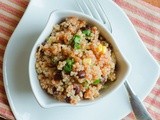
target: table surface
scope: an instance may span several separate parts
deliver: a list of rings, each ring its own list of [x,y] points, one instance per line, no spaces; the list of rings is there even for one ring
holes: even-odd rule
[[[160,8],[160,0],[143,0],[151,4]]]
[[[160,0],[142,0],[150,4],[160,8]],[[2,120],[4,119],[0,117],[0,120]]]

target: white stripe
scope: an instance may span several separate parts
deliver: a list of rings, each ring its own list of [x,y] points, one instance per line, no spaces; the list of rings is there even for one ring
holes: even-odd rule
[[[26,9],[8,0],[2,0],[1,2],[9,6],[11,6],[15,9],[23,12],[23,11]]]
[[[8,41],[10,37],[11,36],[8,36],[0,32],[0,37],[1,37],[7,40]]]
[[[15,28],[11,26],[6,23],[0,21],[0,25],[8,29],[13,31]]]
[[[156,94],[150,93],[148,96],[153,99],[156,99],[156,101],[160,102],[160,97],[155,95]]]
[[[153,34],[142,28],[136,25],[134,25],[134,26],[138,32],[139,32],[155,40],[160,41],[160,35],[156,34],[158,35],[154,34]]]
[[[154,107],[153,105],[149,104],[146,102],[144,102],[145,106],[149,108],[153,111],[159,114],[160,114],[160,112],[159,108]]]
[[[1,9],[0,10],[0,14],[1,14],[9,18],[11,18],[17,21],[17,23],[20,19],[20,18],[8,12]]]
[[[160,30],[160,24],[156,23],[152,22],[154,21],[148,20],[148,19],[134,13],[130,11],[125,8],[124,8],[126,13],[130,16],[134,18],[134,19],[138,19],[137,20],[146,24],[154,27],[155,28],[156,28]]]
[[[149,13],[156,17],[159,17],[160,16],[160,12],[157,12],[151,9],[150,9],[147,7],[139,3],[135,0],[123,0],[126,2],[136,7],[138,7],[138,9],[140,9],[146,12],[146,14]]]
[[[160,85],[157,84],[154,86],[155,88],[160,90]]]
[[[160,54],[160,49],[155,46],[149,44],[145,42],[144,43],[148,49],[152,50],[156,52],[158,53],[156,54]]]
[[[6,109],[4,110],[9,110],[10,112],[10,109],[8,105],[1,103],[0,104],[1,108]]]

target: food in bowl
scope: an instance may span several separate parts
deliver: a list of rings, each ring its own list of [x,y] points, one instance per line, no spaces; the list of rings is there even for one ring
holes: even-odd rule
[[[77,17],[68,17],[59,24],[55,25],[49,37],[37,48],[36,55],[36,63],[35,63],[38,79],[42,88],[49,94],[60,101],[64,101],[73,104],[77,104],[81,100],[93,100],[99,96],[102,89],[105,89],[108,83],[116,80],[116,57],[113,50],[111,45],[101,34],[97,27],[89,24],[86,20],[81,20]]]

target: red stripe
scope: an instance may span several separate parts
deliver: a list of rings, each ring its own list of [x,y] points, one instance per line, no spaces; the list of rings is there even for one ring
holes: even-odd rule
[[[158,79],[156,84],[160,85],[160,78]]]
[[[12,3],[16,3],[15,4],[24,8],[26,8],[27,7],[29,2],[28,1],[20,0],[8,0],[12,2]]]
[[[4,22],[5,23],[6,23],[11,26],[16,27],[18,23],[19,22],[15,20],[6,16],[2,14],[0,14],[0,21]]]
[[[138,32],[143,41],[155,47],[160,48],[160,41],[158,41],[140,32]]]
[[[2,68],[3,64],[3,63],[0,62],[0,68]]]
[[[160,114],[155,111],[154,111],[149,108],[147,108],[147,109],[153,118],[153,119],[158,120],[159,120],[160,116]]]
[[[159,97],[160,97],[160,89],[158,89],[154,87],[151,92],[153,94]]]
[[[12,30],[8,29],[7,28],[0,25],[0,32],[1,32],[10,37],[13,32]]]
[[[146,102],[151,105],[158,109],[160,108],[160,102],[159,102],[153,98],[150,98],[149,96],[145,99],[145,103]]]
[[[8,104],[8,102],[7,98],[1,97],[0,95],[0,102],[6,104]]]
[[[132,111],[129,115],[127,115],[129,118],[134,120],[135,118],[134,114],[133,113]],[[127,119],[126,118],[126,120],[127,120]]]
[[[160,29],[154,28],[156,27],[151,26],[148,24],[141,21],[136,18],[134,18],[130,16],[129,17],[130,19],[135,26],[136,24],[136,26],[146,30],[147,31],[153,34],[155,34],[160,35]]]
[[[0,85],[0,91],[1,93],[5,93],[5,91],[4,86]]]
[[[4,108],[0,107],[0,112],[2,116],[8,119],[12,119],[13,120],[13,115],[11,111],[6,109],[7,108]]]
[[[155,51],[148,48],[147,48],[152,55],[156,60],[160,61],[160,54]]]
[[[4,49],[3,51],[0,47],[0,56],[4,56]]]
[[[4,46],[6,46],[8,42],[7,40],[1,37],[0,38],[0,44]]]
[[[134,6],[124,1],[125,2],[122,2],[119,0],[120,1],[116,0],[117,1],[115,2],[123,8],[127,9],[129,11],[134,13],[147,19],[153,22],[160,24],[160,18],[156,16],[155,16],[152,14],[148,13],[148,12],[141,9],[136,6]]]
[[[0,8],[7,12],[8,12],[18,17],[22,17],[23,13],[23,12],[17,9],[13,8],[13,7],[1,2],[0,3]]]
[[[3,76],[1,72],[0,75],[0,81],[3,81]]]

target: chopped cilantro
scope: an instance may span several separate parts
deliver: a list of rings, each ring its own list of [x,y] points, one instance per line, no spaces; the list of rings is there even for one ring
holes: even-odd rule
[[[93,83],[93,85],[96,85],[100,83],[102,81],[100,79],[96,79]]]
[[[80,49],[81,48],[80,43],[81,37],[79,35],[75,35],[73,38],[74,45],[74,49]]]
[[[72,69],[73,63],[74,65],[74,60],[72,59],[67,59],[66,62],[65,66],[63,67],[65,68],[63,68],[66,73],[70,73]]]
[[[91,32],[92,31],[88,29],[81,32],[87,36],[90,36]]]

